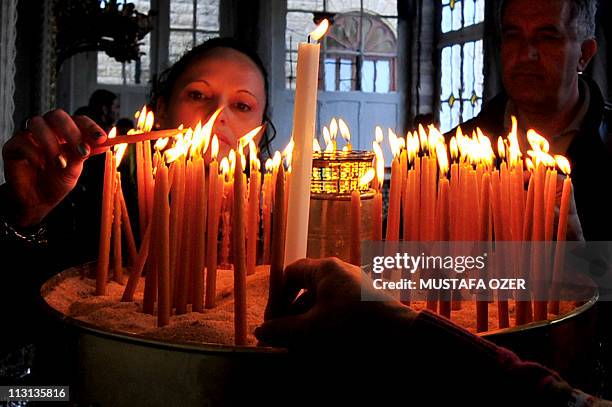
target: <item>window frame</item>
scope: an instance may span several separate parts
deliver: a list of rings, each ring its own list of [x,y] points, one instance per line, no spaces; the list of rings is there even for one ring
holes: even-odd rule
[[[435,43],[436,53],[435,58],[436,82],[434,88],[434,108],[436,121],[440,124],[440,115],[442,104],[441,97],[442,65],[442,50],[446,47],[456,45],[460,45],[461,49],[461,60],[463,64],[463,45],[469,42],[483,40],[483,94],[480,98],[484,104],[484,100],[486,77],[486,66],[487,56],[484,37],[487,11],[488,8],[487,1],[484,1],[484,20],[478,23],[457,30],[444,33],[442,31],[442,11],[444,6],[440,0],[436,0],[435,13]],[[463,102],[470,99],[464,99],[460,96],[455,103],[460,103],[460,119],[459,124],[464,123],[463,114]],[[460,71],[460,80],[463,85],[463,70],[461,66]],[[462,27],[464,23],[464,8],[462,2]]]
[[[356,92],[386,94],[391,94],[399,92],[397,86],[398,82],[398,67],[400,50],[399,37],[399,29],[396,34],[396,49],[395,53],[371,53],[365,52],[362,46],[360,46],[358,51],[344,50],[327,51],[326,43],[322,43],[320,61],[319,65],[320,77],[318,83],[318,90],[325,92]],[[367,60],[378,61],[382,59],[395,62],[390,64],[390,79],[388,92],[376,92],[376,84],[371,92],[363,91],[361,83],[363,61]],[[355,74],[351,79],[351,91],[346,91],[340,90],[340,64],[337,62],[342,59],[341,54],[345,54],[348,58],[353,60],[352,68]],[[287,49],[286,42],[286,38],[287,30],[285,25],[283,42],[285,51],[285,73],[284,77],[285,81],[285,89],[292,91],[296,90],[290,84],[295,81],[295,75],[287,71],[286,66],[288,62],[291,69],[293,61],[297,60],[297,48],[293,49]],[[399,11],[394,15],[372,14],[364,8],[364,0],[360,0],[360,9],[341,13],[334,13],[340,15],[358,14],[361,20],[359,32],[360,37],[359,41],[360,45],[364,41],[362,29],[364,15],[370,15],[381,20],[388,19],[395,19],[398,24],[400,20]],[[327,90],[325,80],[325,67],[328,55],[333,57],[336,61],[335,83],[334,90]],[[318,12],[327,12],[327,1],[323,0],[323,11],[294,8],[287,7],[285,11],[285,19],[288,14],[294,12],[308,14],[312,15]],[[380,55],[380,59],[371,59]]]

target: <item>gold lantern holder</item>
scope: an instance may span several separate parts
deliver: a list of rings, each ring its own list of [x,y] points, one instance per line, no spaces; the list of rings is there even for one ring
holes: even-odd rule
[[[317,152],[313,154],[308,244],[307,256],[311,258],[320,258],[334,256],[346,261],[350,261],[351,223],[350,214],[351,196],[352,190],[359,190],[361,201],[361,240],[371,240],[373,227],[373,206],[375,191],[371,189],[369,182],[361,186],[359,181],[373,165],[374,153],[367,151],[336,151],[332,152]]]

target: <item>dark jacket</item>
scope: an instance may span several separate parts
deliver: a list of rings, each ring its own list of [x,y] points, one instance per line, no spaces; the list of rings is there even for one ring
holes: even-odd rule
[[[612,240],[612,212],[608,199],[605,198],[612,186],[612,107],[605,104],[602,94],[597,84],[586,76],[582,76],[590,89],[590,104],[579,133],[573,140],[568,149],[567,156],[572,166],[572,177],[577,208],[585,239],[589,241],[607,241]],[[488,136],[495,146],[499,136],[507,136],[504,126],[504,117],[508,96],[504,93],[500,93],[484,106],[477,117],[460,125],[465,134],[469,134],[478,127]],[[454,130],[447,135],[456,134]]]

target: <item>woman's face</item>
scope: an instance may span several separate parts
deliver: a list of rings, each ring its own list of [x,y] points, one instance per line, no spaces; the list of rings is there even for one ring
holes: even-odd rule
[[[220,107],[224,107],[217,119],[213,131],[219,139],[219,156],[226,156],[232,148],[236,148],[238,139],[257,126],[261,125],[266,102],[265,88],[263,75],[251,59],[238,51],[228,48],[218,48],[211,51],[203,57],[194,61],[179,77],[174,85],[169,102],[161,101],[158,118],[162,127],[169,128],[177,127],[181,124],[187,127],[195,127],[198,121],[204,122]]]

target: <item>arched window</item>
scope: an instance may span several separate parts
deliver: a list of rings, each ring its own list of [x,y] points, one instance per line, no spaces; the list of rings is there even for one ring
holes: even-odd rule
[[[333,24],[322,43],[321,54],[321,64],[319,88],[326,91],[335,92],[357,91],[383,93],[395,92],[397,88],[396,70],[397,56],[397,0],[288,0],[286,22],[286,88],[294,90],[297,58],[297,48],[300,41],[304,41],[306,34],[314,28],[313,13],[329,13],[333,15]]]
[[[319,87],[327,91],[357,91],[385,93],[396,90],[395,79],[397,48],[396,34],[392,30],[380,17],[370,14],[354,12],[336,16],[329,33],[325,38],[323,49],[324,74]]]

